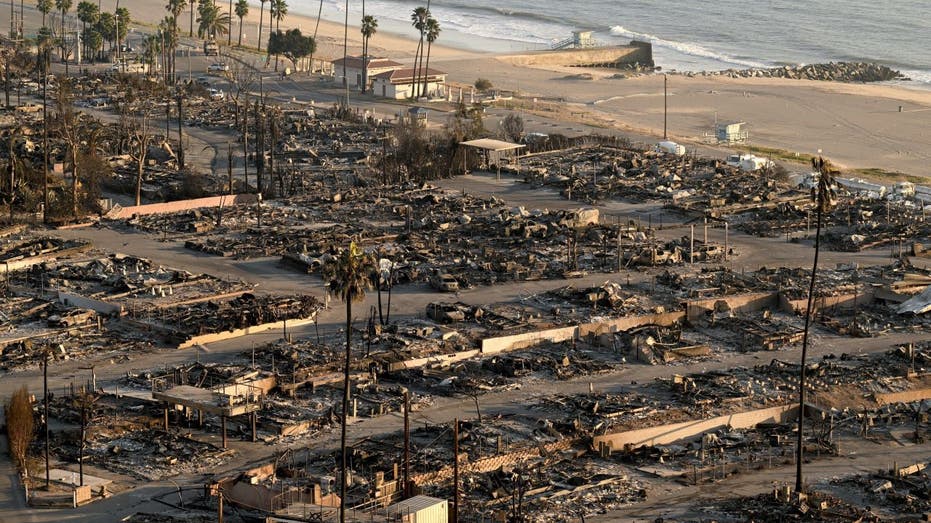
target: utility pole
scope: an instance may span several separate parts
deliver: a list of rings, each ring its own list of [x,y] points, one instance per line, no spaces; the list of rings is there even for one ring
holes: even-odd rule
[[[227,144],[228,148],[227,160],[228,164],[228,178],[229,188],[228,193],[233,196],[234,192],[233,179],[233,158],[231,142],[229,140]],[[253,362],[253,368],[254,366],[254,360]]]
[[[404,395],[404,455],[403,474],[404,480],[403,491],[405,498],[410,497],[410,425],[409,421],[410,403],[410,394],[408,390],[405,390]]]
[[[49,173],[48,169],[49,161],[48,126],[47,111],[47,100],[48,72],[47,67],[43,67],[43,146],[44,162],[43,171],[44,175],[43,186],[43,222],[48,224],[49,187],[48,183]],[[46,417],[47,415],[47,398],[46,400]]]
[[[694,264],[694,224],[690,224],[690,264]]]
[[[664,72],[664,120],[663,135],[663,139],[666,140],[667,138],[667,112],[668,108],[667,101],[667,81],[668,77]]]
[[[725,222],[725,227],[724,250],[724,261],[726,262],[728,259],[728,246],[729,226],[729,222]]]
[[[170,91],[167,94],[166,105],[165,103],[166,111],[166,121],[165,142],[167,143],[169,139],[170,135],[170,121],[171,101],[171,97],[170,88],[165,87]]]
[[[48,368],[50,353],[47,345],[44,353],[43,376],[44,415],[45,445],[45,456],[46,482],[46,489],[50,489],[50,442],[49,419],[49,406],[48,383]]]
[[[87,399],[82,393],[81,404],[81,438],[79,456],[79,478],[80,486],[84,486],[83,462],[86,438],[87,418],[87,407],[86,403]]]
[[[453,444],[454,454],[454,498],[452,523],[458,523],[459,493],[459,421],[456,417],[454,421],[453,433],[454,445]]]
[[[119,68],[121,72],[125,73],[126,71],[125,67],[121,61],[121,44],[119,36],[119,0],[117,0],[114,15],[115,25],[116,29],[117,51],[117,63]]]
[[[178,148],[178,163],[181,170],[185,169],[183,137],[182,125],[183,113],[183,98],[180,88],[177,94],[178,122],[178,137],[179,141]]]

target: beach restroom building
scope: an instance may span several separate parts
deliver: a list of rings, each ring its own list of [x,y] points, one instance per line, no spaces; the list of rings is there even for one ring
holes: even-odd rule
[[[403,99],[411,97],[414,90],[414,68],[405,68],[386,71],[375,75],[373,79],[373,93],[377,96],[393,99]],[[426,97],[446,97],[446,81],[447,73],[431,68],[420,73],[416,81],[422,85],[424,81],[423,77],[425,72],[427,85],[426,92]]]
[[[332,61],[334,77],[334,81],[345,87],[347,79],[351,88],[361,89],[363,72],[364,59],[359,56],[349,56],[345,61],[345,78],[344,75],[344,59],[340,58]],[[402,68],[402,64],[389,59],[374,57],[368,57],[368,78],[369,86],[371,86],[374,76],[381,73]]]

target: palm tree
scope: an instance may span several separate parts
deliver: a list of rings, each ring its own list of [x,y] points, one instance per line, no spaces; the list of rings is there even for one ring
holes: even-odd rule
[[[416,98],[416,88],[418,84],[417,79],[418,65],[418,61],[422,54],[423,44],[425,36],[425,28],[426,20],[430,17],[429,9],[425,7],[416,7],[412,13],[411,18],[413,27],[419,31],[420,37],[415,57],[413,69],[411,88],[411,96]]]
[[[269,24],[271,28],[271,20],[274,20],[276,25],[275,30],[280,33],[280,22],[288,12],[288,8],[286,0],[270,0],[270,20]],[[275,71],[278,71],[278,55],[276,52],[275,59]],[[269,39],[271,38],[271,30],[269,33]]]
[[[245,16],[247,16],[249,11],[248,0],[237,0],[235,8],[235,14],[239,19],[239,32],[238,45],[242,47],[242,30],[243,20]]]
[[[312,37],[315,43],[318,41],[317,37],[321,16],[322,14],[323,0],[320,0],[318,7],[318,14],[316,20],[314,32]],[[310,73],[313,74],[313,52],[309,55],[310,69]]]
[[[100,31],[95,28],[89,30],[85,36],[87,48],[89,51],[88,56],[94,59],[99,59],[103,47],[104,39]]]
[[[838,171],[830,162],[821,158],[812,159],[812,168],[819,173],[817,186],[812,189],[811,197],[816,209],[816,230],[814,259],[808,294],[804,325],[799,386],[799,404],[796,459],[796,492],[802,492],[803,484],[802,470],[803,450],[803,430],[806,380],[806,361],[809,342],[809,331],[820,248],[820,236],[823,214],[831,209],[836,203],[835,185],[834,178]]]
[[[169,0],[166,9],[170,12],[170,16],[163,21],[170,22],[168,34],[166,34],[166,47],[165,51],[168,58],[167,74],[172,78],[175,71],[175,51],[178,41],[179,29],[178,22],[179,18],[187,3],[186,0]]]
[[[234,11],[233,8],[233,0],[229,0],[228,12],[230,15],[229,20],[229,24],[227,28],[228,43],[226,44],[231,47],[232,25],[231,27],[232,21],[232,16]]]
[[[198,2],[198,0],[187,0],[190,8],[189,23],[189,37],[193,37],[193,33],[194,15],[195,6]]]
[[[156,64],[158,57],[161,51],[159,34],[152,34],[145,37],[142,46],[142,54],[144,62],[148,65],[150,74],[154,74],[156,70]]]
[[[99,9],[97,5],[86,0],[82,0],[77,7],[77,14],[79,19],[82,23],[82,35],[88,35],[87,28],[89,24],[92,25],[96,22],[99,17]],[[87,38],[83,39],[84,50],[83,54],[87,56]]]
[[[349,107],[349,84],[347,75],[348,57],[348,33],[349,11],[349,0],[346,0],[345,5],[344,30],[344,46],[343,79],[345,90],[345,103],[344,108],[348,113]]]
[[[48,14],[52,10],[54,6],[54,2],[51,0],[37,0],[37,8],[42,14],[42,27],[46,27],[46,18]]]
[[[130,14],[127,8],[123,7],[120,7],[115,10],[114,16],[117,23],[115,28],[116,41],[118,48],[120,48],[122,40],[128,33],[128,29],[131,22]]]
[[[423,95],[427,95],[430,54],[433,42],[436,41],[441,31],[439,22],[435,18],[431,17],[426,21],[425,27],[425,31],[427,43],[426,66],[423,75]]]
[[[230,17],[228,13],[222,12],[219,9],[213,2],[209,1],[201,4],[199,8],[198,24],[198,37],[206,39],[215,39],[218,35],[222,37],[227,30]]]
[[[67,68],[68,56],[66,53],[66,47],[64,27],[65,23],[65,16],[72,6],[72,0],[55,0],[55,6],[61,13],[61,30],[59,36],[61,39],[62,56]]]
[[[177,35],[178,31],[178,20],[186,4],[186,0],[168,0],[168,3],[165,8],[169,11],[172,18],[172,26],[176,35]]]
[[[378,23],[376,18],[370,14],[362,17],[361,31],[363,38],[363,63],[362,86],[361,90],[363,94],[366,92],[368,84],[369,40],[377,31]]]
[[[340,297],[346,304],[346,345],[342,404],[341,431],[340,505],[339,518],[340,523],[345,523],[347,464],[346,428],[348,417],[351,353],[351,335],[352,303],[363,301],[366,290],[371,288],[371,274],[375,269],[375,263],[371,255],[365,253],[353,242],[345,249],[337,257],[325,266],[324,279],[327,283],[328,289]]]
[[[261,50],[262,37],[263,23],[264,9],[264,5],[268,0],[260,0],[260,20],[258,30],[258,37],[257,44],[258,50],[262,51]]]
[[[103,46],[103,42],[110,42],[112,47],[112,43],[115,39],[116,31],[116,23],[114,15],[108,12],[101,12],[95,24],[95,31],[100,34],[101,40],[97,48],[96,48],[98,59],[102,56]]]
[[[166,16],[158,25],[159,35],[163,40],[162,46],[163,60],[165,67],[166,80],[174,75],[174,60],[173,58],[174,50],[177,47],[178,39],[176,28],[176,19],[171,16]]]

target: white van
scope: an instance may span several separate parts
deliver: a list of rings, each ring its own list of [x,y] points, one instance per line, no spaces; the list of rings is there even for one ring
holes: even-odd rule
[[[727,157],[726,161],[727,165],[738,168],[744,171],[750,172],[774,166],[774,162],[768,159],[755,156],[751,154],[739,155],[741,154],[732,154]]]
[[[678,156],[683,156],[686,152],[685,147],[674,142],[670,141],[662,141],[657,143],[654,147],[654,151],[660,153],[670,154]]]

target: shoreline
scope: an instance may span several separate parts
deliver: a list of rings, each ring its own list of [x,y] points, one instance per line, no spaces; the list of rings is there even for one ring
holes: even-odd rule
[[[688,145],[701,145],[703,134],[711,131],[714,121],[748,121],[752,145],[810,154],[820,150],[835,163],[850,169],[877,168],[931,179],[931,133],[924,121],[931,109],[931,91],[887,84],[860,84],[775,78],[735,78],[682,74],[670,77],[668,134]],[[470,85],[478,78],[488,78],[497,88],[519,92],[520,96],[565,100],[559,112],[548,115],[557,120],[595,122],[603,128],[660,138],[663,127],[663,74],[651,74],[613,80],[606,78],[621,71],[570,67],[518,67],[499,58],[518,53],[491,53],[471,51],[441,44],[442,38],[431,49],[431,65],[449,72],[448,82]],[[406,36],[380,28],[371,41],[371,53],[405,63],[414,56],[417,44],[413,30]],[[330,21],[321,18],[316,57],[342,57],[343,24]],[[311,35],[316,18],[287,14],[281,26],[297,27]],[[361,54],[361,37],[358,26],[349,27],[350,54]],[[594,80],[567,80],[563,77],[591,71]],[[248,19],[257,25],[258,11],[251,8]],[[581,119],[570,113],[586,113]],[[729,147],[740,151],[740,144]],[[132,6],[139,0],[128,0]]]
[[[751,137],[750,145],[809,154],[820,151],[837,164],[852,169],[877,168],[931,179],[931,132],[926,123],[931,110],[931,91],[904,86],[899,83],[861,84],[775,78],[735,78],[683,74],[669,75],[668,135],[686,145],[703,143],[703,136],[711,131],[715,121],[746,121]],[[517,92],[528,103],[535,97],[551,101],[556,110],[546,116],[567,122],[597,122],[596,126],[657,137],[663,134],[663,74],[610,78],[625,71],[569,67],[532,67],[513,65],[500,57],[517,53],[489,53],[466,50],[439,43],[432,45],[430,65],[448,72],[448,82],[470,86],[479,78],[489,79],[496,88]],[[408,67],[418,45],[413,30],[406,36],[381,28],[370,41],[372,55],[393,59]],[[314,59],[333,59],[343,56],[343,24],[321,19]],[[135,20],[153,26],[165,16],[164,6],[133,0],[120,0]],[[288,14],[281,23],[282,29],[299,28],[305,34],[313,35],[316,18],[297,14]],[[260,11],[252,6],[243,26],[244,44],[254,46]],[[350,54],[360,55],[362,40],[357,24],[349,29]],[[40,17],[34,6],[26,9],[28,26],[38,27]],[[234,20],[231,42],[238,41],[238,19]],[[581,72],[591,73],[591,80],[572,78]],[[104,10],[113,10],[116,0],[105,0]],[[268,36],[268,16],[265,12],[263,35]],[[182,16],[182,30],[187,28],[187,11]],[[739,143],[729,149],[741,150]],[[225,46],[226,37],[217,39]]]

